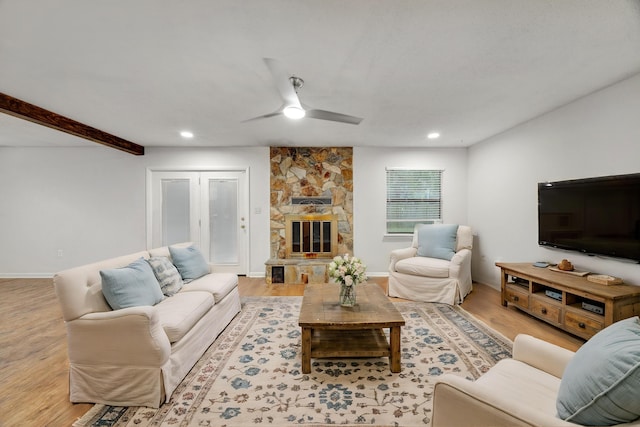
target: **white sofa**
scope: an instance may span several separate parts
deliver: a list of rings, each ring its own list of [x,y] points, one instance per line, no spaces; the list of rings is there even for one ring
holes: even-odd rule
[[[563,426],[579,426],[577,424],[560,419],[557,414],[556,402],[560,388],[561,380],[567,366],[576,353],[528,335],[521,334],[516,337],[513,348],[513,359],[503,359],[474,382],[452,374],[447,374],[437,379],[434,389],[431,427],[490,427],[540,426],[544,427]],[[640,427],[640,420],[619,425]]]
[[[455,255],[449,260],[423,256],[418,256],[418,234],[421,227],[431,225],[418,224],[415,228],[411,247],[393,250],[390,255],[388,291],[389,296],[424,302],[440,302],[452,305],[461,303],[465,297],[472,290],[471,261],[473,241],[473,236],[471,226],[459,225],[457,229],[455,247]]]
[[[122,268],[141,258],[171,257],[167,246],[106,260],[60,272],[54,276],[54,284],[67,330],[71,402],[91,402],[119,406],[146,406],[156,408],[168,400],[177,386],[205,351],[241,309],[237,275],[211,272],[187,284],[177,293],[153,306],[141,306],[112,310],[102,292],[101,270]],[[190,244],[175,245],[185,247]]]

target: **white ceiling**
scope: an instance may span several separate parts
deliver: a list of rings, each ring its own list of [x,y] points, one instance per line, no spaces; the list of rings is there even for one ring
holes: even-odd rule
[[[115,0],[103,1],[69,0],[46,1],[0,0],[0,91],[144,146],[436,146],[459,147],[470,145],[611,84],[640,72],[640,0],[214,0]],[[246,119],[275,111],[282,103],[264,61],[264,57],[276,58],[289,72],[306,80],[299,96],[309,106],[365,118],[359,126],[311,119],[292,121],[281,116],[242,124]],[[95,144],[0,113],[0,146],[58,146]],[[191,129],[197,137],[185,142],[177,132]],[[443,136],[437,141],[426,141],[426,134],[437,129]]]

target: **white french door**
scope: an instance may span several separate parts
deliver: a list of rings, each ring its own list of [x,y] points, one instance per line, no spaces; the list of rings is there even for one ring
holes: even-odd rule
[[[155,171],[151,170],[148,177],[149,196],[148,200],[150,247],[164,246],[191,240],[198,246],[209,263],[213,265],[216,271],[246,274],[248,261],[248,194],[246,170],[193,171]]]

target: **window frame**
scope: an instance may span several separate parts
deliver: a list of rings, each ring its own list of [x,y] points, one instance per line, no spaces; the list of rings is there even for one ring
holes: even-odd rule
[[[442,194],[444,170],[431,168],[386,168],[385,173],[386,196],[385,203],[385,234],[391,236],[404,236],[413,234],[415,224],[424,223],[442,223]],[[391,183],[390,178],[395,173],[395,179],[400,181],[410,179],[412,173],[418,175],[423,172],[423,178],[432,181],[436,184],[437,188],[420,188],[420,185],[413,187],[419,190],[431,190],[436,197],[410,198],[397,198],[398,194],[391,194],[394,189],[390,188]],[[407,205],[412,204],[414,206],[408,206],[412,211],[410,214],[423,210],[425,214],[423,217],[397,217],[397,210],[404,201]],[[398,227],[389,227],[394,223],[403,223],[412,223],[410,231],[408,228],[398,230]],[[396,181],[396,186],[395,191],[399,190],[399,185]],[[391,214],[393,209],[396,209],[396,215]],[[434,178],[433,174],[437,174],[437,178]]]

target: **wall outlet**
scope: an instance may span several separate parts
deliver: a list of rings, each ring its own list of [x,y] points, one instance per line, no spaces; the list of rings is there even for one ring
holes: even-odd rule
[[[63,251],[62,249],[58,249],[57,252],[57,257],[61,258],[62,256],[63,258]]]

